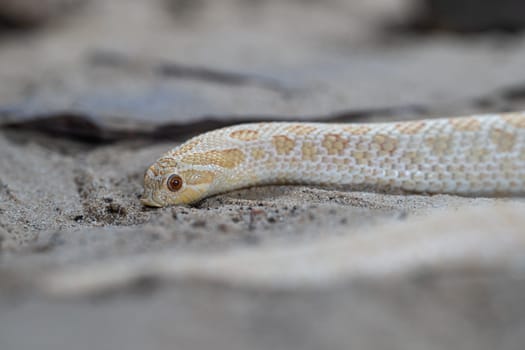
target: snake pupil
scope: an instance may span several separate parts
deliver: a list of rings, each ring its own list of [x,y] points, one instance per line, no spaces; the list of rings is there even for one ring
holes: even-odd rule
[[[182,186],[182,179],[180,176],[176,175],[171,175],[168,179],[167,183],[168,187],[169,190],[174,192],[179,190]]]

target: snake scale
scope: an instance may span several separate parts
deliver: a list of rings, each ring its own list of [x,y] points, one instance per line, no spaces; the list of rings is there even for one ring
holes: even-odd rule
[[[421,193],[445,193],[472,196],[519,195],[525,193],[525,112],[502,114],[480,115],[451,118],[382,123],[352,124],[277,122],[241,124],[208,132],[195,137],[167,152],[145,171],[142,203],[147,206],[160,207],[177,204],[192,204],[212,195],[250,186],[269,184],[298,184],[340,187],[378,191],[401,191]]]

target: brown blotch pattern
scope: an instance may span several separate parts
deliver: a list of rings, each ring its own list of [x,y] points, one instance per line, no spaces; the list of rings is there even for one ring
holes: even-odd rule
[[[357,124],[349,126],[347,126],[343,127],[342,130],[349,133],[353,135],[363,135],[368,134],[371,130],[371,128],[365,125]]]
[[[398,145],[398,140],[387,135],[382,134],[378,134],[373,136],[371,147],[379,150],[383,152],[391,153],[391,152],[395,151]]]
[[[293,149],[295,146],[295,141],[284,135],[278,135],[273,137],[272,142],[278,154],[283,155],[289,154]]]
[[[174,158],[166,156],[159,159],[156,163],[155,169],[154,172],[157,176],[160,175],[164,175],[168,173],[171,173],[173,169],[177,166],[177,163]]]
[[[308,135],[317,130],[317,128],[313,126],[310,125],[294,124],[285,128],[285,130],[291,133],[299,135]]]
[[[194,139],[186,142],[174,150],[173,155],[181,155],[188,152],[195,148],[199,143],[200,145],[200,140],[196,139]]]
[[[405,151],[402,156],[400,160],[404,163],[409,164],[423,164],[424,162],[425,157],[424,153],[416,150],[412,150],[414,151]]]
[[[181,171],[179,174],[183,179],[184,182],[189,185],[195,185],[211,183],[215,177],[214,172],[210,171],[200,170],[188,170],[184,171]]]
[[[191,164],[200,165],[215,165],[220,166],[226,168],[233,168],[235,167],[244,161],[245,157],[244,153],[238,149],[228,149],[226,150],[214,150],[203,153],[198,153],[190,154],[186,156],[182,159],[182,162]]]
[[[157,164],[154,164],[150,166],[147,171],[149,171],[155,176],[159,176],[160,174]]]
[[[473,163],[481,163],[487,161],[487,158],[490,152],[486,148],[478,147],[471,147],[467,152],[467,160],[471,161]]]
[[[174,158],[165,156],[165,157],[160,158],[157,162],[157,164],[161,167],[167,167],[165,168],[172,167],[176,167],[177,163]]]
[[[259,160],[265,157],[266,156],[266,152],[263,149],[259,147],[252,149],[251,154],[254,160]]]
[[[276,165],[276,161],[274,157],[269,157],[268,159],[264,161],[264,166],[269,169],[273,169]]]
[[[516,113],[508,113],[510,114],[505,114],[501,116],[502,119],[514,127],[519,128],[525,128],[525,116],[524,114]]]
[[[452,151],[453,144],[452,141],[452,137],[449,135],[440,136],[430,137],[424,141],[434,154],[440,156],[448,154]]]
[[[395,127],[400,133],[409,135],[413,135],[419,133],[425,126],[425,122],[419,121],[415,121],[411,122],[404,122],[396,124],[395,123]]]
[[[460,118],[450,119],[450,123],[453,128],[458,131],[479,131],[481,127],[481,125],[478,119],[463,117],[465,118]]]
[[[305,160],[310,161],[314,161],[317,159],[317,155],[318,153],[317,148],[313,142],[304,142],[301,149],[302,153],[302,159]]]
[[[326,134],[322,142],[322,146],[327,150],[328,155],[342,155],[347,147],[348,145],[348,140],[338,134]]]
[[[354,159],[355,164],[360,165],[367,165],[372,158],[373,157],[372,153],[371,153],[367,151],[361,151],[355,150],[351,152],[351,155]]]
[[[495,145],[498,151],[503,152],[508,152],[512,150],[515,144],[516,139],[516,135],[514,133],[503,130],[498,128],[495,128],[490,131],[490,139]]]
[[[245,141],[250,141],[257,140],[259,136],[259,132],[255,130],[247,129],[245,130],[241,130],[233,131],[230,135],[231,138],[240,140]]]

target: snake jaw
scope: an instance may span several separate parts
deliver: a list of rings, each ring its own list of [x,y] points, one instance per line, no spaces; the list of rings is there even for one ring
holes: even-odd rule
[[[183,204],[190,205],[198,202],[206,197],[207,186],[197,185],[193,185],[191,186],[187,186],[175,196],[172,197],[169,204],[174,204],[178,205]]]
[[[155,208],[163,207],[163,205],[162,204],[155,201],[152,196],[145,197],[143,196],[144,197],[140,199],[142,205],[150,207],[157,207]]]

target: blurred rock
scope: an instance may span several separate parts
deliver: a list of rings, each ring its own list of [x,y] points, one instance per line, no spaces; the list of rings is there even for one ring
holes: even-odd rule
[[[458,31],[469,32],[493,30],[510,31],[516,31],[525,28],[525,1],[519,0],[424,0],[421,9],[421,18],[418,24],[422,27],[444,29]]]
[[[0,0],[0,21],[3,25],[11,27],[33,27],[41,25],[48,22],[65,13],[77,7],[82,3],[82,5],[89,1],[69,0]]]

